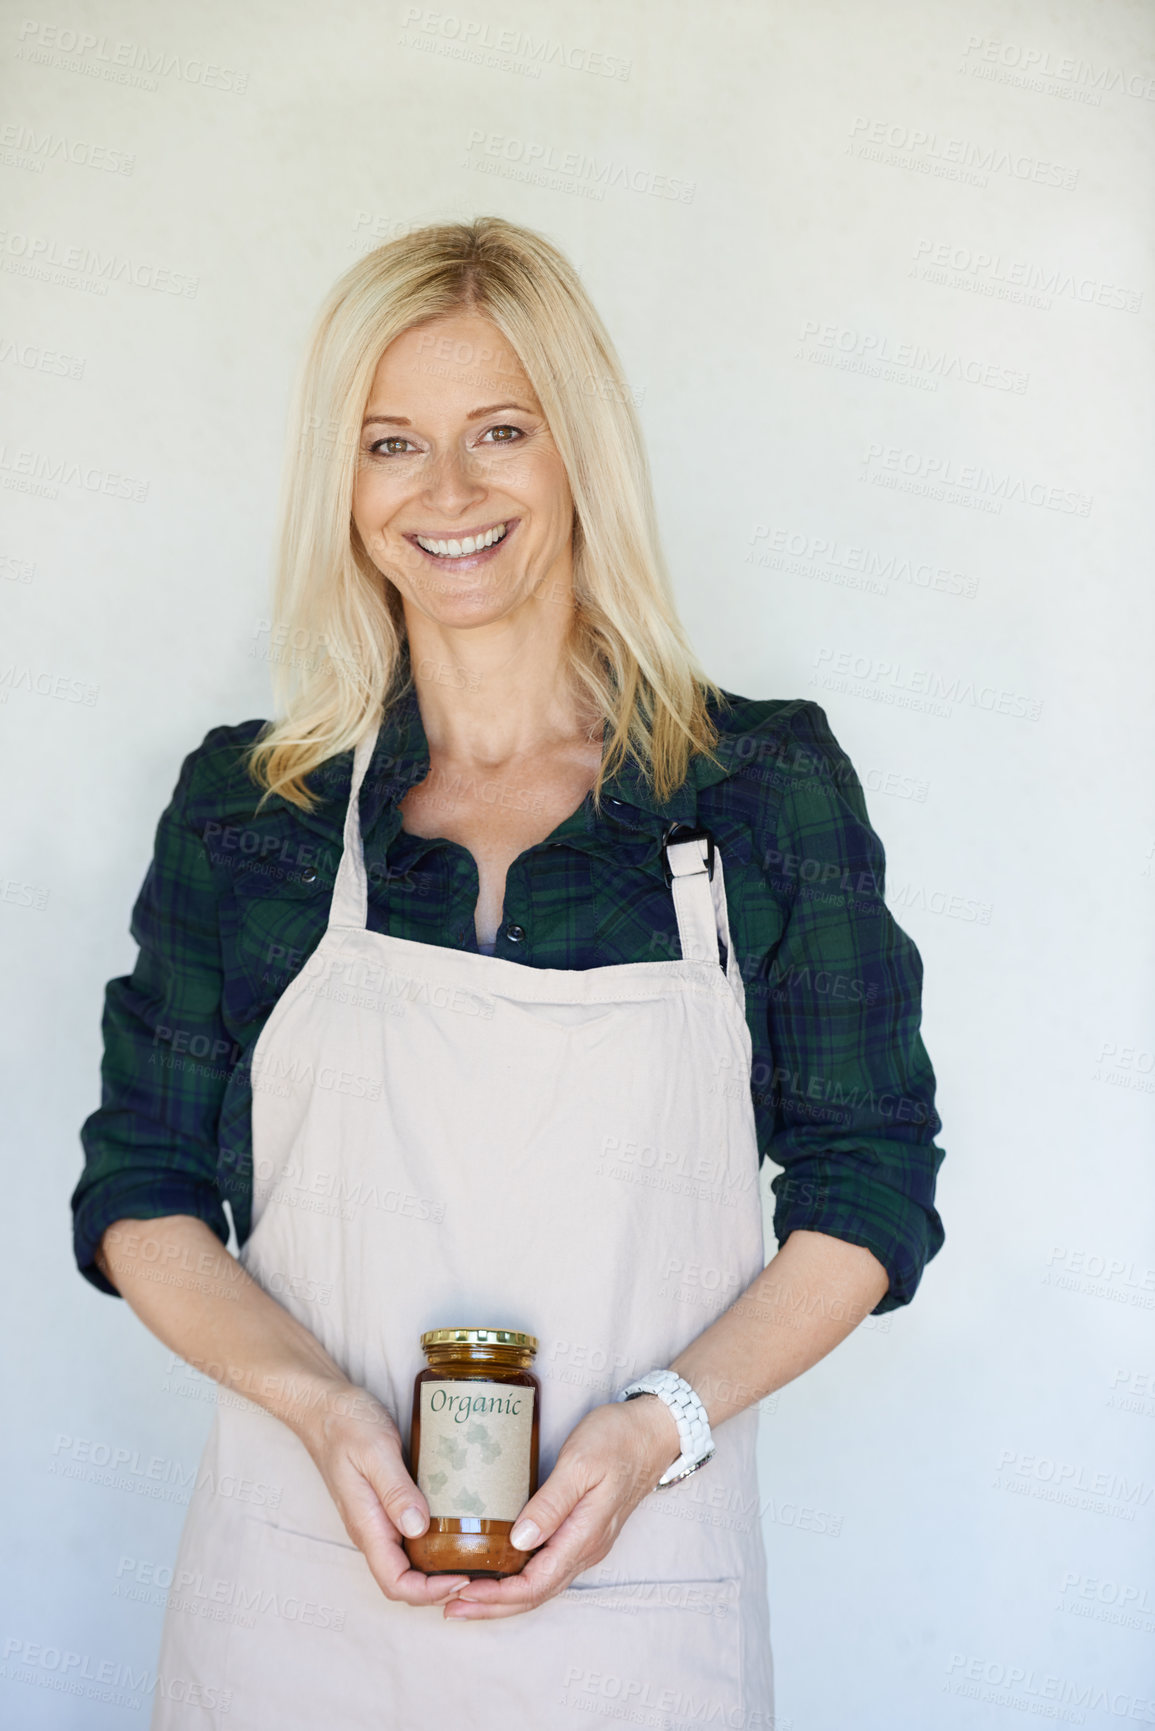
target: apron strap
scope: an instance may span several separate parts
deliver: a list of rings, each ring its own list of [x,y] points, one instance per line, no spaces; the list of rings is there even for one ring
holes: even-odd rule
[[[721,854],[707,837],[699,836],[667,843],[664,850],[678,926],[682,960],[712,960],[717,956],[719,940],[724,948],[726,974],[740,1007],[744,1009],[744,986],[731,939]],[[328,926],[366,929],[368,895],[359,810],[360,790],[379,735],[376,730],[364,734],[354,749],[351,784],[345,820],[343,851],[334,886]]]
[[[354,750],[351,786],[345,820],[343,853],[334,886],[328,923],[330,927],[349,927],[364,930],[367,922],[367,882],[360,822],[359,799],[362,784],[377,741],[378,729],[364,734]]]
[[[668,842],[664,849],[678,925],[682,960],[713,960],[717,957],[719,940],[724,948],[726,976],[741,1006],[744,1010],[744,986],[730,933],[721,854],[706,836],[695,836],[686,840]]]

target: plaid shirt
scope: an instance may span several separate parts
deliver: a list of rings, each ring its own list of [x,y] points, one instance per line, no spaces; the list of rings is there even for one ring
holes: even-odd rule
[[[497,956],[533,967],[584,969],[680,956],[673,900],[662,873],[661,838],[673,821],[707,827],[723,857],[732,937],[742,970],[753,1049],[751,1086],[760,1155],[782,1168],[771,1181],[778,1244],[797,1226],[869,1247],[891,1276],[876,1315],[908,1303],[945,1234],[933,1200],[940,1161],[933,1071],[920,1036],[921,958],[883,903],[884,849],[870,825],[859,780],[818,705],[807,700],[751,700],[729,694],[718,712],[720,767],[696,755],[682,788],[662,803],[630,766],[605,785],[600,816],[591,799],[509,867]],[[250,1234],[252,1181],[250,1056],[270,1011],[324,934],[342,843],[353,752],[329,758],[308,779],[322,801],[311,815],[272,795],[262,812],[240,757],[264,723],[215,727],[184,760],[131,921],[139,952],[132,974],[109,981],[105,994],[102,1103],[80,1129],[86,1164],[72,1198],[75,1254],[82,1274],[103,1292],[113,1291],[92,1261],[103,1230],[118,1219],[193,1214],[228,1242],[227,1201],[240,1244]],[[413,686],[387,710],[360,796],[371,931],[474,951],[478,870],[464,846],[403,831],[398,801],[430,771],[427,743]]]

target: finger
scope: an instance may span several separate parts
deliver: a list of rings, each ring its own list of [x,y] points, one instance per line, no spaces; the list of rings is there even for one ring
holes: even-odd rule
[[[371,1572],[386,1597],[418,1605],[439,1604],[469,1582],[468,1574],[429,1575],[413,1567],[402,1545],[398,1525],[408,1511],[415,1510],[419,1519],[409,1523],[418,1529],[406,1536],[415,1536],[429,1525],[426,1504],[415,1486],[396,1483],[393,1474],[378,1475],[376,1483],[352,1467],[350,1476],[342,1485],[343,1516],[348,1531],[365,1556]]]
[[[555,1567],[546,1564],[540,1572],[528,1573],[536,1557],[516,1576],[494,1579],[473,1580],[452,1595],[445,1604],[444,1617],[456,1620],[495,1620],[531,1611],[564,1591],[578,1574],[597,1559],[580,1553]]]
[[[392,1537],[373,1540],[369,1547],[361,1546],[371,1572],[385,1596],[394,1601],[423,1606],[442,1604],[468,1584],[471,1577],[465,1574],[427,1574],[412,1565],[398,1538]]]
[[[471,1620],[509,1616],[530,1610],[566,1589],[581,1572],[605,1556],[621,1523],[615,1521],[615,1500],[592,1492],[579,1503],[546,1544],[533,1555],[517,1575],[496,1579],[472,1579],[446,1606],[444,1616]]]

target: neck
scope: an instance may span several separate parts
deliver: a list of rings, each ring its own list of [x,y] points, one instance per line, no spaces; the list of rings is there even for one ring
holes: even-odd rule
[[[569,671],[566,647],[573,622],[573,605],[550,598],[518,609],[511,617],[466,631],[442,626],[405,607],[410,661],[422,722],[432,757],[491,769],[561,741],[598,736],[599,724]]]

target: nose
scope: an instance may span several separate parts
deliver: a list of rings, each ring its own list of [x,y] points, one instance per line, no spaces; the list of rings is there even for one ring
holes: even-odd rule
[[[470,459],[469,454],[458,447],[449,447],[437,453],[427,474],[425,497],[430,510],[444,517],[451,517],[472,509],[485,496],[486,488],[481,476]]]

